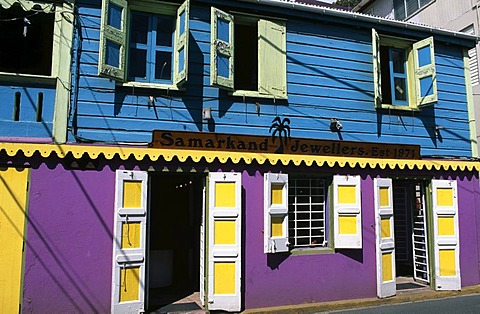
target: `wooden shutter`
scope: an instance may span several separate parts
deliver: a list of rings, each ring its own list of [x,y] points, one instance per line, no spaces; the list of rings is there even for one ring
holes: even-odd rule
[[[205,235],[206,227],[206,222],[205,218],[206,212],[206,178],[203,179],[202,208],[202,214],[200,222],[200,259],[199,257],[200,263],[200,279],[199,277],[200,287],[199,292],[201,304],[205,307],[205,283],[206,279],[205,278],[206,270],[205,266],[206,254],[206,239]]]
[[[480,82],[478,63],[477,51],[477,47],[476,46],[468,50],[469,64],[471,82],[473,86],[478,85]],[[475,31],[474,26],[473,24],[461,31],[462,32],[471,35],[475,35]]]
[[[434,42],[433,37],[430,37],[413,44],[414,66],[414,78],[416,91],[415,98],[417,107],[429,105],[437,101],[438,98],[437,93],[436,74],[434,50]]]
[[[145,261],[146,239],[147,199],[147,172],[141,171],[137,171],[117,170],[116,175],[115,214],[113,253],[112,298],[112,312],[119,313],[136,313],[145,311],[144,301],[145,297]]]
[[[209,244],[208,251],[209,255],[208,266],[208,310],[237,311],[241,310],[241,232],[242,228],[241,217],[241,173],[229,172],[231,173],[209,173],[209,203],[208,208],[209,226],[208,224]]]
[[[396,294],[395,247],[394,233],[393,192],[392,179],[385,179],[375,178],[374,182],[375,220],[375,229],[377,265],[377,296],[380,298],[388,297]]]
[[[448,180],[432,180],[433,205],[434,239],[435,281],[436,290],[461,290],[461,283],[459,259],[459,240],[458,217],[457,186],[457,182]]]
[[[372,28],[372,47],[373,65],[374,87],[374,97],[375,106],[379,109],[382,105],[382,95],[381,76],[380,43],[380,39],[378,34],[375,29]]]
[[[177,16],[175,36],[175,46],[174,51],[175,55],[174,78],[174,82],[176,85],[180,85],[186,82],[188,73],[188,58],[189,36],[189,0],[186,0],[179,8],[177,11]]]
[[[335,175],[334,179],[334,244],[335,248],[347,248],[351,249],[358,248],[362,248],[362,235],[361,212],[361,205],[360,176],[340,175]]]
[[[211,51],[210,76],[211,84],[231,90],[234,88],[234,17],[227,13],[212,7],[211,10]]]
[[[125,61],[127,14],[127,0],[102,0],[102,15],[100,31],[99,69],[99,74],[117,80],[124,80],[125,74]]]
[[[259,47],[258,52],[258,68],[259,66],[258,89],[260,94],[265,94],[284,99],[287,97],[286,90],[286,27],[284,22],[277,21],[259,20],[258,23],[258,43]]]
[[[0,308],[3,313],[19,313],[19,306],[22,302],[23,280],[23,253],[27,211],[27,198],[28,194],[27,189],[29,177],[29,169],[11,168],[6,168],[0,167],[0,242],[2,247],[1,251],[2,255],[0,259]]]
[[[288,252],[289,250],[288,235],[288,174],[280,174],[266,173],[264,176],[264,253],[271,253]]]

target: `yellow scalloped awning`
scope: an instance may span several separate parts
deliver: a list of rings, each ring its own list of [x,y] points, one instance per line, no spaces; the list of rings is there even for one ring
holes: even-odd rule
[[[133,146],[106,146],[65,144],[61,145],[47,144],[5,143],[0,143],[0,154],[3,150],[8,156],[13,157],[21,151],[27,157],[31,157],[37,152],[44,158],[48,157],[55,153],[59,158],[63,158],[70,152],[76,159],[82,158],[86,153],[91,159],[95,159],[102,155],[109,160],[117,157],[123,160],[133,157],[139,161],[147,157],[154,161],[162,158],[167,161],[171,161],[175,158],[184,163],[189,158],[195,162],[199,162],[203,159],[210,164],[216,160],[222,163],[232,162],[236,164],[240,162],[250,164],[254,161],[260,164],[268,162],[274,165],[279,164],[286,165],[290,163],[297,165],[304,164],[308,166],[316,165],[321,166],[327,165],[331,167],[336,165],[342,167],[346,166],[363,168],[367,167],[384,169],[389,168],[429,170],[459,170],[480,171],[480,162],[474,161],[452,160],[444,160],[440,159],[432,160],[373,159],[363,158],[318,156],[308,155],[276,154],[268,154],[240,152],[162,149]]]

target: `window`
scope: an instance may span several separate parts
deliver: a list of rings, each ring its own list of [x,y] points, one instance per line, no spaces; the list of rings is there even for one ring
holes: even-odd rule
[[[124,0],[103,0],[103,4],[99,66],[99,74],[133,86],[160,88],[179,88],[187,79],[188,55],[188,27],[189,1],[184,2],[180,7],[175,7],[170,4],[163,4],[146,0],[137,0],[128,3]]]
[[[472,85],[478,85],[480,82],[478,65],[477,48],[478,47],[475,47],[468,50],[469,62],[470,73]],[[475,35],[475,31],[474,26],[473,24],[460,31],[462,32],[471,35]]]
[[[319,178],[297,177],[299,178],[291,177],[289,181],[288,221],[289,225],[288,236],[291,247],[295,248],[325,246],[327,245],[327,227],[326,223],[327,219],[326,200],[326,188],[325,179]]]
[[[433,1],[431,0],[394,0],[393,2],[395,19],[402,20],[406,19],[407,18],[415,13],[421,8]]]
[[[237,14],[233,15],[212,7],[211,14],[211,67],[210,74],[211,84],[232,91],[234,95],[242,96],[263,97],[286,99],[286,29],[284,21],[269,20],[249,15]]]
[[[362,247],[361,203],[360,176],[336,175],[331,179],[312,176],[289,176],[288,174],[266,173],[264,177],[264,253],[276,253],[287,252],[292,249],[303,249],[324,247],[357,249]],[[333,191],[330,204],[331,210],[327,207],[327,192],[329,185]],[[329,220],[334,220],[330,224]]]
[[[17,2],[11,1],[5,3],[0,0],[0,21],[1,25],[0,30],[0,72],[34,75],[52,76],[53,35],[54,31],[55,7],[53,4],[38,4],[34,2],[25,3],[22,1]],[[9,7],[4,8],[5,5]]]
[[[375,102],[377,107],[382,108],[416,110],[424,106],[433,104],[437,100],[436,73],[434,55],[433,37],[427,38],[418,42],[414,42],[409,40],[380,35],[373,29],[372,31],[374,68]]]

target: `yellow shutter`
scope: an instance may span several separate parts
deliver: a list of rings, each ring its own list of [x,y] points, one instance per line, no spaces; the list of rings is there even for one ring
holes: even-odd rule
[[[265,173],[264,176],[264,253],[271,253],[288,252],[289,250],[288,235],[288,174]]]

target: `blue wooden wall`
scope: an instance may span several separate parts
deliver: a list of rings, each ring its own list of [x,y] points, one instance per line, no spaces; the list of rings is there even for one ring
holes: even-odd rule
[[[152,130],[159,129],[263,135],[269,135],[269,128],[275,116],[288,117],[291,121],[291,136],[322,139],[362,141],[386,143],[419,144],[423,156],[471,156],[468,123],[462,47],[435,41],[435,58],[437,73],[438,103],[417,112],[401,112],[375,109],[373,99],[373,76],[371,30],[376,25],[349,25],[347,20],[337,24],[331,17],[328,22],[308,20],[304,14],[288,12],[287,23],[287,81],[288,101],[275,101],[268,99],[254,99],[229,96],[228,93],[210,85],[210,7],[195,1],[191,6],[190,21],[189,73],[185,91],[176,92],[116,86],[115,82],[98,76],[98,60],[101,6],[100,1],[81,0],[76,2],[79,14],[72,71],[79,74],[78,80],[73,79],[69,141],[126,142],[150,142]],[[213,111],[213,122],[202,121],[201,112],[203,107],[210,107]],[[331,118],[339,119],[343,125],[341,133],[332,132],[329,127]],[[436,125],[442,125],[441,138],[437,137],[434,130]],[[149,95],[156,98],[154,106],[148,103]],[[260,114],[256,113],[256,102],[260,103]],[[265,17],[271,8],[265,6]],[[427,37],[431,34],[416,34],[420,37]]]

